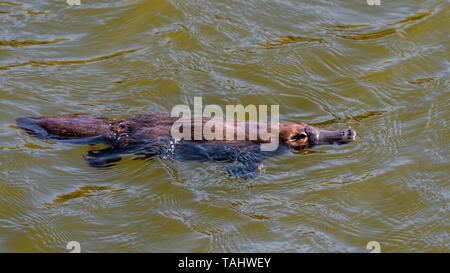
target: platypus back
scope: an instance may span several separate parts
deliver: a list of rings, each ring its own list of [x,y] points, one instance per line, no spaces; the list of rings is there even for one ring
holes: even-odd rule
[[[25,129],[25,131],[31,135],[44,139],[52,139],[77,143],[99,143],[103,137],[109,130],[109,120],[105,118],[98,118],[85,115],[62,115],[60,116],[30,117],[23,117],[16,119],[16,124],[20,127]]]

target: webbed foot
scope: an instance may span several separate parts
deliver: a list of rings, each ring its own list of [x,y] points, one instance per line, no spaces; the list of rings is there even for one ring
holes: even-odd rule
[[[85,159],[88,163],[90,166],[100,168],[108,167],[113,166],[115,162],[117,162],[121,160],[121,154],[119,150],[111,148],[105,148],[107,149],[97,150],[90,150],[85,157]]]

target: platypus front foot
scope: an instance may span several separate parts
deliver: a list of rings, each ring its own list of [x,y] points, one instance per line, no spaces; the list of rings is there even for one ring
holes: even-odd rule
[[[108,167],[113,166],[115,162],[117,162],[121,160],[121,156],[119,151],[115,149],[111,148],[105,148],[107,149],[97,150],[92,150],[88,151],[87,155],[84,157],[90,166],[100,168]]]

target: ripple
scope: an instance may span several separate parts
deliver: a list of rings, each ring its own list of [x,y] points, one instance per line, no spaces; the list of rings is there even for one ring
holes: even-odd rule
[[[384,115],[382,114],[389,112],[385,110],[369,110],[362,114],[360,114],[349,116],[342,118],[336,117],[330,120],[325,121],[321,122],[317,122],[307,123],[313,126],[320,126],[318,127],[324,126],[328,126],[333,124],[349,122],[347,121],[352,120],[359,122],[364,119],[369,118],[373,116]]]
[[[435,10],[431,9],[426,12],[415,12],[415,15],[407,17],[401,20],[382,26],[387,29],[377,31],[365,33],[358,33],[363,29],[368,27],[371,25],[337,25],[333,27],[324,25],[322,26],[329,31],[328,33],[336,36],[341,38],[353,40],[365,40],[378,39],[396,33],[400,30],[411,24],[413,24],[422,19],[433,14]],[[395,26],[397,27],[390,27]]]
[[[56,199],[53,200],[53,203],[46,205],[49,207],[55,206],[55,205],[64,203],[73,199],[84,197],[82,198],[97,196],[110,192],[110,193],[122,191],[126,190],[128,189],[114,189],[113,187],[107,186],[90,186],[86,185],[88,186],[82,186],[77,190],[73,192],[65,194],[61,194],[56,196]]]
[[[304,43],[316,43],[314,42],[321,43],[325,43],[327,42],[323,39],[319,38],[312,38],[297,36],[285,35],[287,36],[278,36],[278,39],[270,39],[266,42],[257,44],[261,46],[268,49],[278,48],[279,47],[291,44]]]
[[[71,39],[63,38],[59,38],[61,39],[55,39],[51,41],[45,41],[27,40],[21,41],[15,40],[11,40],[9,41],[5,40],[1,40],[0,42],[0,46],[8,46],[15,47],[30,46],[37,45],[50,44],[59,43],[63,41],[67,41]]]
[[[38,67],[53,66],[65,65],[82,64],[97,62],[114,58],[120,56],[125,55],[141,50],[145,49],[147,47],[142,47],[138,48],[129,50],[121,51],[108,55],[103,56],[90,59],[82,60],[67,60],[61,61],[63,60],[41,61],[34,61],[32,60],[24,63],[11,65],[1,66],[0,65],[0,70],[8,70],[15,67],[28,66]]]
[[[19,3],[15,3],[6,1],[0,1],[0,4],[4,4],[14,6],[21,6],[23,5]]]

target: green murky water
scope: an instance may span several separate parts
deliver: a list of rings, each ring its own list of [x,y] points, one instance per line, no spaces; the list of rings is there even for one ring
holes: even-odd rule
[[[82,252],[267,252],[365,252],[368,241],[379,241],[382,252],[449,252],[449,168],[448,151],[450,6],[447,1],[381,1],[382,6],[368,6],[365,1],[243,1],[135,1],[81,0],[82,6],[70,6],[62,1],[0,0],[0,252],[66,252],[66,242],[80,241]],[[112,117],[122,117],[141,112],[168,111],[175,105],[193,103],[193,96],[202,96],[204,104],[279,104],[281,121],[304,122],[332,128],[354,128],[358,133],[357,142],[348,145],[319,147],[307,152],[288,153],[265,161],[265,173],[247,182],[228,178],[217,164],[172,161],[161,159],[145,161],[128,156],[111,169],[101,170],[89,167],[83,158],[90,147],[49,142],[30,137],[12,125],[16,117],[81,113]]]

